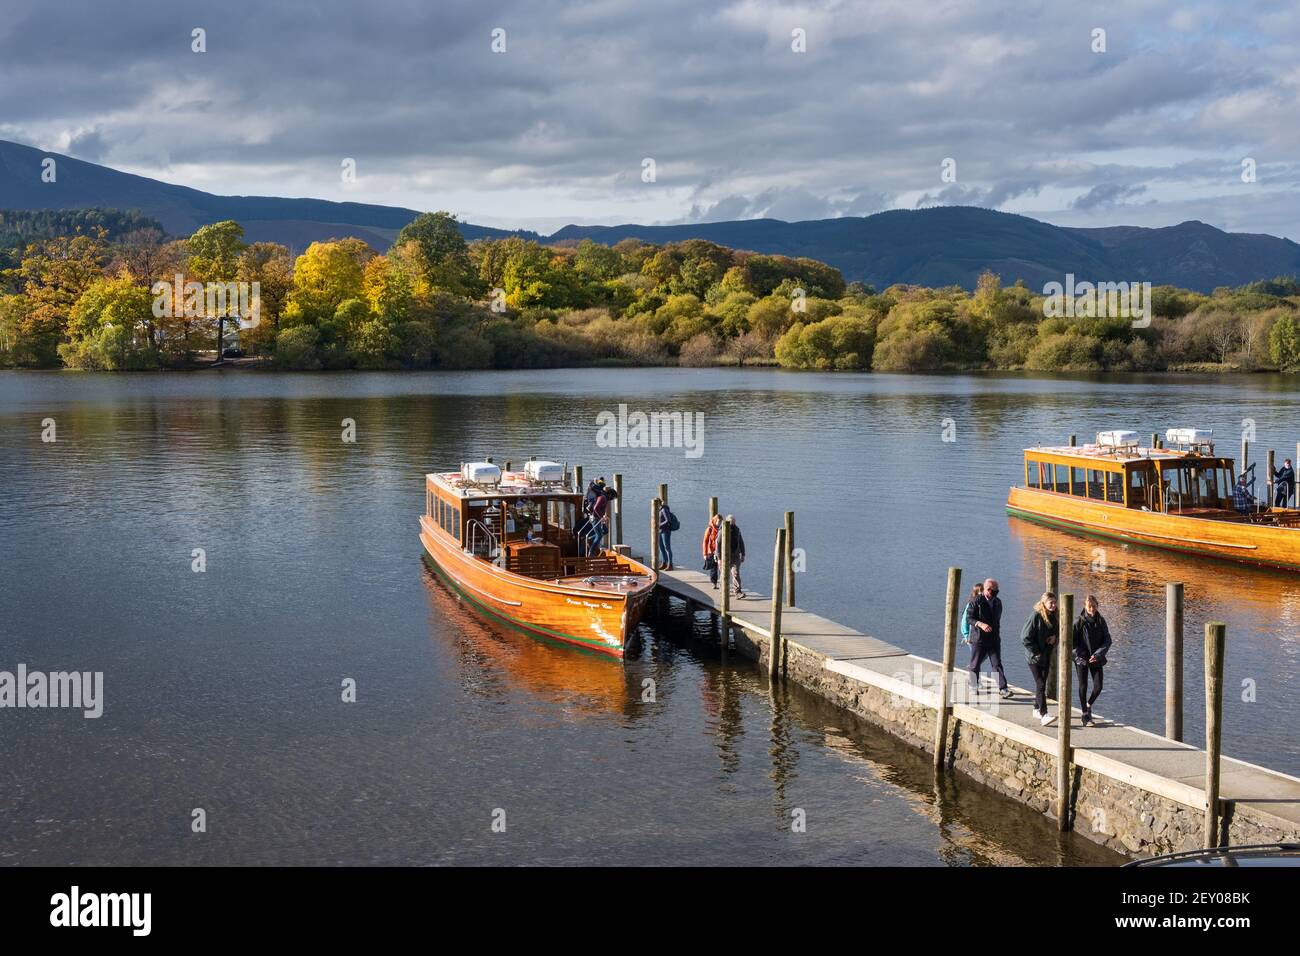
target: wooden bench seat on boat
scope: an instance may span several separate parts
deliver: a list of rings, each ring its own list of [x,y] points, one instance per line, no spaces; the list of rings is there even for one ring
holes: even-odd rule
[[[559,549],[556,545],[537,543],[511,543],[507,545],[506,570],[525,576],[543,578],[555,578],[561,576],[561,558]]]
[[[565,577],[578,576],[585,577],[597,575],[609,575],[622,573],[624,567],[615,559],[606,555],[585,557],[567,557],[563,559]]]

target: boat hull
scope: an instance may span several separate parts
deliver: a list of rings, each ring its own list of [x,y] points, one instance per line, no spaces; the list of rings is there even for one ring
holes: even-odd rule
[[[620,594],[549,582],[513,573],[463,552],[429,526],[427,517],[422,517],[420,537],[424,551],[437,573],[464,599],[489,618],[543,640],[559,642],[610,658],[623,659],[629,635],[633,635],[654,582],[654,575],[643,589]]]
[[[1006,507],[1009,514],[1038,523],[1067,530],[1184,553],[1285,570],[1300,571],[1300,529],[1262,526],[1239,522],[1144,511],[1110,503],[1050,492],[1014,487],[1010,491]]]

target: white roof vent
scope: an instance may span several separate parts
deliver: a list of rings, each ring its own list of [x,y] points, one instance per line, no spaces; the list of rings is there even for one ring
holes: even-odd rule
[[[1212,439],[1212,430],[1203,430],[1187,427],[1167,429],[1165,437],[1167,443],[1173,445],[1196,445],[1209,443]]]
[[[1105,447],[1123,447],[1136,446],[1138,442],[1138,436],[1135,431],[1121,430],[1112,430],[1097,433],[1096,444]]]
[[[530,460],[525,463],[524,470],[526,476],[530,482],[543,483],[556,483],[564,481],[564,466],[558,463],[547,461]]]
[[[478,485],[496,485],[500,483],[502,474],[499,466],[489,462],[471,462],[462,464],[461,477],[466,482]]]

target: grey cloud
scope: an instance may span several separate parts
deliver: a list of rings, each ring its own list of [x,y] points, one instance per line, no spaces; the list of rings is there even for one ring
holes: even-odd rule
[[[8,0],[0,29],[0,114],[8,137],[165,178],[181,167],[213,170],[201,187],[231,193],[265,192],[290,175],[299,194],[321,194],[336,183],[339,158],[355,156],[369,181],[386,183],[389,193],[351,197],[434,209],[461,195],[458,211],[472,220],[500,192],[521,219],[562,215],[575,196],[605,204],[610,222],[652,200],[658,221],[746,217],[813,218],[871,212],[920,195],[918,205],[959,202],[1022,208],[1031,196],[1084,194],[1079,207],[1064,200],[1044,214],[1066,216],[1107,208],[1106,183],[1156,183],[1155,210],[1226,175],[1248,154],[1276,168],[1300,154],[1296,124],[1261,121],[1300,110],[1292,74],[1300,55],[1300,14],[1277,8],[1264,31],[1226,11],[1196,32],[1173,32],[1166,22],[1181,0],[1157,0],[1107,9],[1108,53],[1088,49],[1096,12],[1033,0],[927,6],[854,0],[805,8],[809,53],[788,50],[789,6],[772,0],[701,4],[693,0],[613,0],[576,6],[567,0],[423,3],[412,0],[241,2],[141,0],[128,6],[93,0]],[[938,162],[949,155],[959,161],[961,184],[940,184]],[[659,163],[654,195],[639,178],[646,155]],[[190,30],[206,28],[208,53],[191,53]],[[1291,174],[1260,180],[1261,190],[1292,189]],[[489,50],[494,27],[506,29],[507,53]]]
[[[1127,200],[1140,196],[1146,192],[1146,185],[1127,185],[1119,183],[1102,183],[1094,187],[1084,194],[1071,202],[1071,209],[1088,210],[1113,207],[1125,204]]]

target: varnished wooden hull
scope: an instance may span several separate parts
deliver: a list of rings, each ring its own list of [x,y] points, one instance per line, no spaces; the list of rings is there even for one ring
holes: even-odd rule
[[[1189,554],[1201,555],[1255,565],[1300,571],[1300,528],[1273,527],[1133,509],[1122,505],[1040,490],[1012,487],[1008,496],[1007,511],[1014,516],[1057,527]]]
[[[637,570],[649,576],[643,588],[624,594],[541,580],[516,574],[469,555],[440,532],[427,516],[422,516],[420,539],[427,555],[445,581],[484,615],[545,640],[557,641],[610,657],[622,659],[629,636],[635,631],[656,576],[642,565],[630,562]]]

